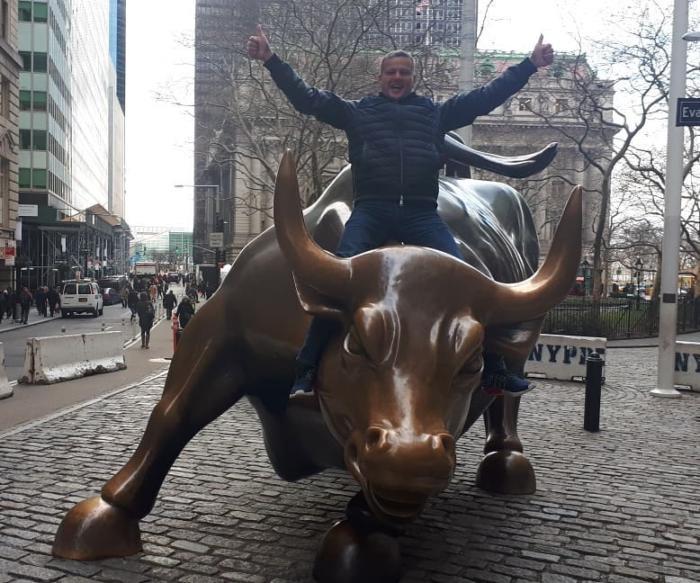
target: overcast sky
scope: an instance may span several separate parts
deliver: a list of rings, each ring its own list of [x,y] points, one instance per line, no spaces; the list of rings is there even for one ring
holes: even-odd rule
[[[126,220],[132,225],[170,226],[192,230],[192,188],[175,189],[174,184],[193,184],[193,117],[191,108],[170,104],[158,98],[159,94],[174,95],[181,103],[191,104],[193,100],[193,48],[195,0],[143,0],[129,4],[127,14],[126,143]],[[627,0],[494,0],[478,48],[530,52],[540,33],[559,50],[577,51],[577,36],[582,38],[590,56],[595,49],[588,44],[590,39],[600,36],[602,23],[611,22],[607,15],[611,13],[624,14],[637,9],[638,3]],[[480,0],[480,9],[485,9],[488,0]]]

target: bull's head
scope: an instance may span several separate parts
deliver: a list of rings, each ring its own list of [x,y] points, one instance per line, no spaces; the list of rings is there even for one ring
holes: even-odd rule
[[[468,265],[444,253],[418,247],[385,247],[343,260],[321,249],[310,237],[304,225],[293,158],[288,152],[282,160],[276,186],[274,212],[278,242],[292,269],[300,301],[306,312],[342,321],[343,332],[325,354],[320,369],[317,390],[321,408],[330,430],[344,447],[346,465],[362,487],[370,507],[380,518],[393,522],[409,520],[418,514],[429,496],[445,489],[455,468],[455,441],[465,423],[472,395],[479,385],[482,367],[482,343],[486,325],[522,322],[541,316],[565,296],[573,280],[580,257],[581,211],[581,188],[574,189],[546,260],[534,275],[521,283],[507,284],[495,282]]]

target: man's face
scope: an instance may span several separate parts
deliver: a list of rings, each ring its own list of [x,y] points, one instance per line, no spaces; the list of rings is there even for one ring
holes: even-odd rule
[[[391,99],[398,100],[406,96],[412,91],[414,82],[413,65],[412,60],[407,57],[394,57],[384,61],[379,77],[380,89],[385,96]]]

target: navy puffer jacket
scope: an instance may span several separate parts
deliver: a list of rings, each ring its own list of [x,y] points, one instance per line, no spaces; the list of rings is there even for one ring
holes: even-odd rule
[[[537,69],[529,59],[510,67],[487,85],[467,93],[460,93],[442,103],[436,103],[429,98],[412,93],[399,100],[392,100],[380,94],[356,100],[346,100],[329,91],[317,89],[306,84],[287,63],[274,54],[265,64],[277,85],[284,93],[297,111],[313,115],[318,119],[346,132],[349,146],[349,159],[352,165],[356,199],[377,198],[404,202],[423,199],[436,200],[438,192],[438,173],[444,163],[443,150],[444,135],[449,131],[471,124],[476,117],[490,112],[522,88]]]

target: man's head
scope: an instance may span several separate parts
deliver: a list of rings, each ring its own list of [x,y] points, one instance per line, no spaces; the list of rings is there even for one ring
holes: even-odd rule
[[[414,62],[412,56],[405,51],[397,50],[389,53],[382,58],[380,66],[380,73],[378,78],[382,94],[391,99],[398,100],[406,96],[413,90],[414,80]]]

